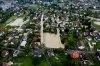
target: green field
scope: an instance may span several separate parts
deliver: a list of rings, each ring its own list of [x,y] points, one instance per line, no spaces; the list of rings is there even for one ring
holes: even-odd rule
[[[47,62],[43,59],[44,60],[40,60],[42,61],[37,65],[34,65],[34,64],[33,60],[35,59],[30,56],[26,56],[26,57],[15,58],[14,61],[14,66],[48,66]]]

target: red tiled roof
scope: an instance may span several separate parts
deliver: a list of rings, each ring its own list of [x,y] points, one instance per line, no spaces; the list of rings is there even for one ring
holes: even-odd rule
[[[75,59],[78,58],[79,58],[80,53],[78,52],[80,51],[74,51],[71,53],[71,57]]]
[[[37,41],[38,39],[39,38],[35,37],[34,36],[33,41]]]
[[[2,66],[8,66],[7,63],[8,62],[4,62],[3,61]]]

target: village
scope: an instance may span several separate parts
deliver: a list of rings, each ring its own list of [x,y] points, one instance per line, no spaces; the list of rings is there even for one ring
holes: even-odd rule
[[[24,6],[20,5],[19,4],[16,8],[8,9],[7,15],[0,17],[0,66],[66,66],[64,65],[73,66],[99,66],[100,64],[100,12],[99,7],[94,7],[90,6],[85,9],[84,7],[75,5],[69,4],[63,2],[56,4],[54,1],[54,3],[38,1],[33,5],[25,4]],[[2,15],[3,10],[0,10],[0,15]],[[65,5],[66,7],[63,6]]]

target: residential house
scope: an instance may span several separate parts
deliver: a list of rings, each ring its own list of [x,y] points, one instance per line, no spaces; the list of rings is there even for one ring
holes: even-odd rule
[[[33,37],[33,42],[35,42],[39,40],[39,38],[37,37]]]
[[[75,59],[79,58],[80,54],[80,52],[78,51],[72,51],[70,54],[71,58]]]
[[[8,62],[2,62],[2,64],[0,66],[12,66],[13,64],[14,63],[10,61]]]
[[[47,52],[49,57],[54,56],[54,54],[53,49],[48,49],[48,51]]]
[[[100,36],[98,34],[95,38],[96,41],[100,41]]]
[[[34,50],[33,53],[34,57],[42,57],[42,52],[40,48],[38,48]]]
[[[88,54],[82,54],[82,57],[83,61],[87,61],[86,62],[90,60],[90,58]]]
[[[42,55],[43,50],[40,46],[40,42],[33,42],[31,45],[32,50],[34,57],[41,57]]]
[[[89,42],[90,40],[91,42],[92,38],[91,36],[87,36],[86,38]]]
[[[84,36],[88,36],[89,34],[89,32],[84,32],[83,34]]]
[[[77,42],[78,49],[84,49],[85,47],[83,41],[79,40],[81,41]]]
[[[13,57],[17,57],[19,52],[21,52],[19,50],[15,50],[13,54]]]
[[[4,32],[1,28],[0,30],[0,35],[1,37],[4,33]]]
[[[24,48],[26,44],[26,41],[22,41],[20,45],[21,48]]]
[[[2,62],[1,66],[8,66],[8,63],[6,62]]]
[[[33,42],[31,45],[32,48],[39,48],[40,46],[40,42]]]
[[[90,32],[90,35],[93,36],[97,36],[98,32],[96,31],[92,32]]]
[[[100,61],[100,51],[97,51],[96,54],[99,61]]]
[[[10,53],[6,50],[4,50],[1,52],[1,56],[4,57],[8,55]]]
[[[12,60],[11,62],[10,60],[8,63],[8,66],[12,66],[13,64]]]

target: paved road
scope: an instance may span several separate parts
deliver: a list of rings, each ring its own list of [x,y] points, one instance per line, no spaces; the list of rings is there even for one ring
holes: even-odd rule
[[[86,51],[74,50],[68,50],[64,52],[69,54],[73,51],[78,51],[82,54],[87,53],[91,54],[95,54],[97,52],[93,51]]]
[[[48,61],[49,66],[52,66],[47,55],[45,53],[44,43],[43,32],[43,27],[44,21],[43,20],[44,14],[42,14],[41,19],[41,45],[43,49],[43,55],[45,56],[47,63]]]
[[[41,19],[41,44],[44,44],[43,40],[44,42],[43,37],[43,22],[44,24],[43,20],[44,14],[42,14]]]
[[[90,19],[100,21],[100,19],[99,18],[89,17],[87,18],[92,18]]]

